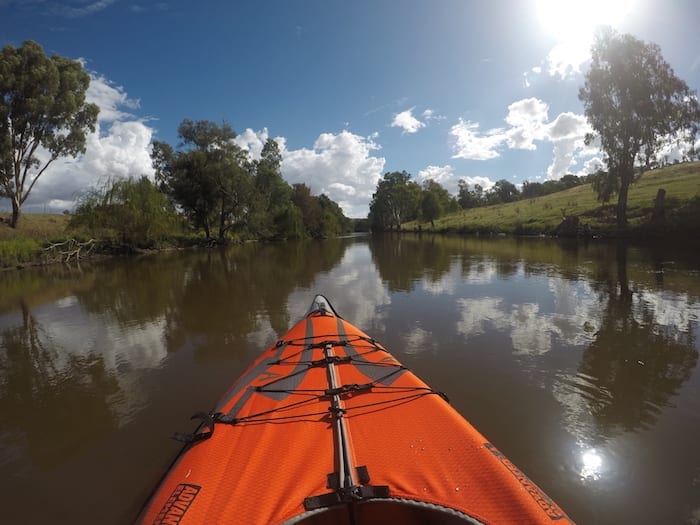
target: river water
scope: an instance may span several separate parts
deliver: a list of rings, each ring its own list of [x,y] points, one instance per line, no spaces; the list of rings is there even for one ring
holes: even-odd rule
[[[599,242],[566,244],[546,239],[488,239],[449,237],[376,236],[277,244],[252,244],[221,251],[189,251],[0,274],[0,500],[3,523],[129,523],[180,447],[167,436],[176,431],[191,431],[190,414],[210,408],[253,358],[303,315],[316,291],[326,294],[339,313],[377,339],[434,388],[447,393],[453,405],[579,523],[700,524],[700,342],[700,249],[683,247],[644,248]]]

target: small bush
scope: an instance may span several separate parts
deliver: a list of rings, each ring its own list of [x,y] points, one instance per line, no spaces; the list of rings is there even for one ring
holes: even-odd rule
[[[139,179],[123,179],[110,181],[102,188],[90,191],[83,196],[77,209],[70,222],[70,227],[97,237],[123,243],[127,245],[147,248],[175,233],[181,233],[180,221],[166,196],[157,189],[149,179],[143,177]]]

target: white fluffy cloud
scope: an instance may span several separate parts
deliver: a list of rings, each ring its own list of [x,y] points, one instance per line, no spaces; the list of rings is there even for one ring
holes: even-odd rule
[[[547,104],[540,100],[535,98],[528,98],[512,103],[508,108],[508,114],[505,119],[506,122],[510,127],[506,133],[506,140],[509,147],[515,149],[536,150],[533,140],[542,140],[546,134],[546,122],[548,118],[548,108]]]
[[[339,204],[348,217],[362,217],[367,215],[369,202],[383,171],[385,159],[371,154],[381,148],[375,141],[378,135],[374,134],[367,137],[359,136],[347,131],[342,131],[336,134],[324,133],[319,136],[311,149],[303,148],[295,150],[288,150],[284,138],[277,139],[281,145],[282,159],[281,171],[284,177],[290,183],[306,183],[315,194],[323,193]]]
[[[118,120],[126,120],[133,117],[127,110],[137,110],[140,106],[140,100],[129,98],[123,87],[117,86],[103,76],[92,75],[90,84],[86,93],[86,97],[89,102],[97,104],[100,108],[100,112],[98,116],[99,121],[104,122],[112,122]]]
[[[499,157],[498,149],[502,144],[506,138],[502,129],[491,129],[482,134],[479,129],[479,124],[460,119],[458,123],[452,126],[449,133],[453,141],[453,148],[455,152],[452,158],[460,158],[472,160],[487,160]]]
[[[460,175],[455,173],[455,169],[452,165],[438,166],[431,165],[418,173],[417,180],[420,182],[430,179],[434,180],[439,183],[453,195],[458,194],[458,183],[460,179],[465,181],[472,189],[477,183],[485,190],[493,186],[495,183],[488,178],[483,176],[476,176]]]
[[[257,132],[249,128],[248,127],[245,131],[237,136],[234,141],[238,146],[247,151],[252,159],[256,160],[260,159],[262,150],[266,141],[269,139],[269,133],[267,127]]]
[[[478,124],[461,120],[451,128],[450,133],[453,140],[454,158],[461,158],[473,160],[489,160],[500,156],[499,149],[506,146],[512,149],[519,149],[532,150],[536,149],[534,140],[544,140],[547,136],[548,105],[539,99],[533,98],[527,98],[510,104],[506,118],[507,128],[493,128],[481,134]]]
[[[557,179],[570,172],[570,168],[576,163],[576,156],[587,150],[584,141],[585,134],[591,130],[584,116],[568,112],[560,114],[548,127],[547,134],[547,138],[554,144],[554,151],[553,160],[547,170],[548,179]]]
[[[419,121],[413,114],[414,107],[394,115],[393,120],[390,125],[392,127],[399,127],[403,129],[403,133],[415,133],[420,129],[427,125],[423,122]],[[432,112],[426,116],[432,117]]]
[[[536,142],[551,142],[553,146],[553,160],[547,170],[548,178],[557,179],[570,172],[571,168],[583,157],[590,156],[596,153],[584,145],[584,136],[590,129],[584,117],[570,112],[561,113],[552,121],[548,122],[548,104],[536,98],[528,98],[512,103],[508,108],[508,113],[504,120],[508,126],[504,128],[496,128],[481,132],[478,123],[461,120],[449,130],[454,153],[452,157],[473,160],[487,160],[499,157],[503,148],[533,150],[537,148]]]
[[[153,173],[150,156],[150,147],[153,131],[146,123],[129,112],[139,107],[139,101],[130,98],[122,87],[116,86],[104,77],[93,74],[86,96],[88,102],[97,104],[100,108],[96,131],[86,136],[86,153],[76,159],[68,158],[59,159],[52,163],[36,184],[23,208],[27,212],[59,212],[73,207],[77,198],[82,192],[103,182],[112,177],[122,177],[147,175],[152,177]],[[39,152],[39,158],[46,158],[46,152]]]

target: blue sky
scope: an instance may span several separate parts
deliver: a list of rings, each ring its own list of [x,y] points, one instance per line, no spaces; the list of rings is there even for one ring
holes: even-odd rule
[[[80,190],[114,176],[153,174],[148,155],[152,139],[177,144],[177,127],[183,119],[228,121],[239,135],[238,142],[255,157],[267,137],[278,139],[283,151],[282,173],[290,183],[303,182],[339,202],[349,216],[364,216],[378,179],[387,171],[406,170],[418,181],[433,177],[454,193],[459,179],[486,187],[503,177],[517,184],[591,171],[600,165],[600,152],[582,145],[587,127],[577,95],[588,67],[587,54],[595,25],[604,23],[660,46],[665,58],[692,89],[700,88],[700,3],[693,0],[511,0],[370,0],[166,1],[96,0],[0,0],[0,43],[19,46],[28,38],[39,42],[47,52],[82,60],[92,76],[89,98],[102,107],[98,132],[89,138],[85,157],[54,163],[38,183],[24,208],[28,211],[59,211],[71,207]],[[668,157],[680,155],[671,147]]]

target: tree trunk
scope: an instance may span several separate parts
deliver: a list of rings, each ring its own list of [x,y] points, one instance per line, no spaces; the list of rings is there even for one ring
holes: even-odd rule
[[[219,241],[223,242],[224,238],[225,228],[225,205],[223,199],[222,199],[220,211],[219,226],[219,236],[218,234]]]
[[[620,230],[626,228],[627,224],[627,204],[629,187],[634,174],[633,171],[630,173],[623,173],[620,177],[620,184],[618,201],[617,206],[617,226]]]
[[[20,205],[17,198],[14,197],[11,199],[12,203],[12,215],[10,225],[12,228],[16,228],[20,217]]]
[[[627,272],[627,245],[622,242],[618,242],[616,249],[617,272],[620,296],[619,297],[623,304],[628,304],[627,303],[631,304],[632,292],[629,286],[629,282]]]
[[[651,219],[652,224],[657,225],[663,225],[665,222],[665,198],[666,192],[664,188],[659,188],[656,197],[654,201],[654,208]]]

